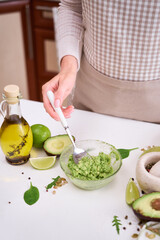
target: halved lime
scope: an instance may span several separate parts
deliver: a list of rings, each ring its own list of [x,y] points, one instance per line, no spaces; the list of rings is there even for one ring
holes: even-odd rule
[[[56,156],[49,156],[47,157],[42,157],[34,158],[30,158],[29,161],[32,166],[33,167],[39,170],[45,170],[50,168],[53,167],[56,161]]]
[[[137,199],[140,197],[139,189],[138,188],[136,184],[132,178],[130,178],[126,188],[126,203],[130,205]]]

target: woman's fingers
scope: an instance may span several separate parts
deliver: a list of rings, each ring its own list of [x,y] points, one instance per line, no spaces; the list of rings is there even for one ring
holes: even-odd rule
[[[48,82],[42,86],[43,103],[43,104],[46,111],[50,116],[56,120],[59,120],[59,118],[57,114],[53,108],[49,100],[47,95],[47,91],[52,90],[50,91],[54,91],[54,89],[56,85],[57,79],[58,81],[57,77],[57,76],[53,78]]]
[[[62,106],[64,100],[71,92],[74,86],[75,82],[76,76],[75,74],[70,74],[71,73],[64,75],[65,74],[60,75],[60,79],[59,81],[58,88],[55,92],[55,101],[54,103],[56,107]]]
[[[74,110],[74,106],[71,105],[69,106],[66,108],[65,108],[62,110],[65,117],[66,118],[70,118],[72,113]]]
[[[54,104],[55,107],[61,107],[64,100],[70,93],[72,90],[75,82],[76,76],[76,74],[67,73],[65,74],[60,73],[45,84],[43,85],[42,90],[43,99],[44,107],[46,111],[50,116],[56,120],[60,120],[58,115],[55,111],[51,105],[47,95],[47,91],[50,90],[53,92],[55,97]],[[73,106],[69,106],[66,108],[61,108],[65,117],[68,119],[73,111]]]
[[[46,111],[51,117],[58,121],[59,119],[58,115],[55,111],[51,105],[47,96],[48,95],[44,95],[43,98],[43,104]]]
[[[43,99],[45,109],[46,109],[46,112],[53,118],[58,121],[60,121],[60,119],[58,115],[53,108],[46,98]],[[63,113],[65,118],[69,118],[71,117],[71,113],[74,111],[74,107],[71,105],[66,108],[61,108],[61,109]],[[47,105],[47,107],[45,107],[46,103]]]

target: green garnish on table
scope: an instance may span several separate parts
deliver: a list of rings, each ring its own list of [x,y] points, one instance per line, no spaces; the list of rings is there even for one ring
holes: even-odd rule
[[[57,182],[60,178],[60,176],[55,177],[57,178],[52,178],[53,180],[51,183],[46,186],[46,188],[47,190],[51,188],[56,185]]]
[[[114,223],[111,225],[116,227],[117,234],[118,233],[119,235],[120,231],[120,225],[122,225],[121,222],[122,221],[118,219],[118,216],[114,216],[113,219],[112,223]]]
[[[39,197],[39,192],[38,188],[32,185],[32,182],[30,182],[30,186],[29,190],[27,190],[24,194],[24,200],[28,205],[32,205],[36,203],[38,201]]]
[[[138,149],[138,147],[130,149],[117,149],[120,154],[122,159],[124,159],[128,157],[131,151]]]

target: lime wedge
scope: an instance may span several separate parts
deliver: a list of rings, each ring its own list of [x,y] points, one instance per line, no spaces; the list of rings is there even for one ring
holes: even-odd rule
[[[138,188],[136,184],[132,178],[130,178],[126,188],[126,203],[130,205],[137,199],[141,196],[140,195]]]
[[[30,158],[29,161],[33,168],[34,167],[36,169],[41,170],[45,170],[50,168],[53,167],[56,161],[56,156],[50,156],[46,157],[42,157],[34,158]]]

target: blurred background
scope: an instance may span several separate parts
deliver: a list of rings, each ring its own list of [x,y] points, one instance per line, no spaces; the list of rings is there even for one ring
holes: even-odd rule
[[[4,86],[10,84],[16,84],[19,86],[24,99],[28,99],[38,101],[42,101],[41,89],[42,85],[56,75],[59,69],[58,64],[56,50],[55,32],[54,29],[56,11],[59,5],[59,1],[55,0],[26,0],[8,1],[10,0],[2,1],[0,0],[0,102],[2,99],[2,94]]]

